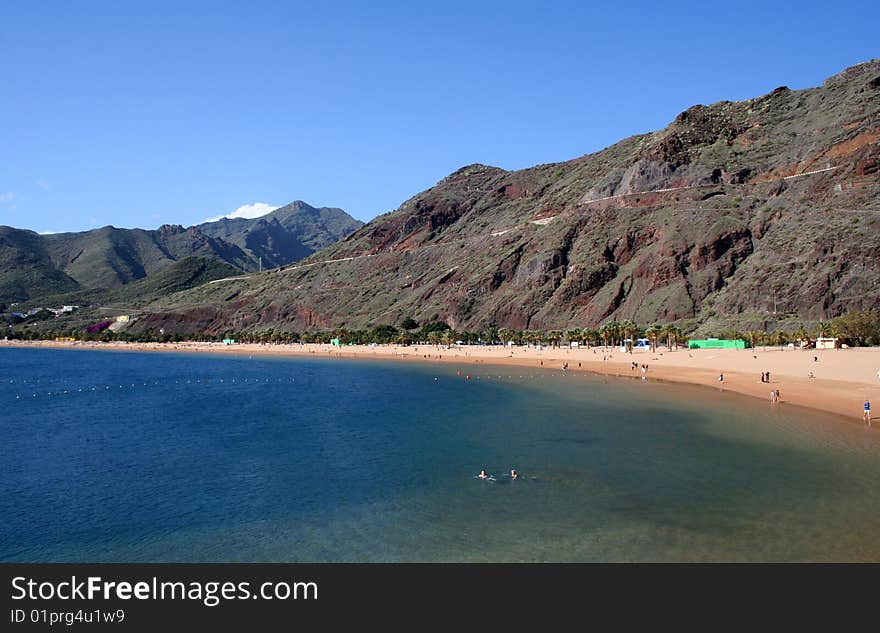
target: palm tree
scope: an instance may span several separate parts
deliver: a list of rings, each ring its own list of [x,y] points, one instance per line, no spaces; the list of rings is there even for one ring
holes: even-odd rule
[[[847,336],[843,329],[836,324],[832,323],[829,332],[830,337],[839,339]]]
[[[601,338],[598,330],[590,328],[585,328],[582,335],[584,339],[587,344],[588,348],[595,342]]]
[[[681,330],[677,327],[671,324],[667,324],[664,328],[664,332],[666,336],[667,340],[667,350],[670,350],[674,342],[675,346],[677,350],[678,342],[681,336]]]
[[[612,347],[616,345],[621,336],[621,327],[620,323],[616,321],[608,323],[611,337],[611,345]]]
[[[599,335],[602,340],[604,348],[608,346],[608,341],[611,340],[613,341],[613,326],[609,323],[601,325],[598,331]]]
[[[773,339],[775,344],[779,345],[781,350],[782,350],[784,346],[788,339],[787,335],[781,330],[777,330],[773,335]]]
[[[744,333],[745,336],[749,341],[752,348],[755,348],[760,336],[760,332],[754,330],[750,330]]]
[[[508,341],[512,339],[512,329],[502,327],[498,329],[497,334],[498,337],[501,341],[503,345],[506,345]]]
[[[658,324],[653,324],[646,329],[645,333],[647,337],[651,340],[651,351],[655,352],[658,346],[658,339],[664,332],[664,327]]]
[[[634,321],[627,319],[620,323],[620,331],[624,338],[632,338],[638,328]]]
[[[802,346],[809,341],[810,336],[807,330],[801,325],[793,334],[796,340],[801,343]]]
[[[486,343],[494,345],[495,341],[499,339],[499,330],[496,326],[491,326],[486,328],[482,334],[482,338]]]

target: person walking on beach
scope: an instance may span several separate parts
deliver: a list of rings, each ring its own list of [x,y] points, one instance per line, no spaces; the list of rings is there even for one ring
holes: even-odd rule
[[[724,377],[723,373],[721,373],[718,378],[718,382],[723,383],[724,379]]]
[[[869,428],[871,425],[871,416],[870,403],[867,397],[864,403],[863,414],[863,420]]]

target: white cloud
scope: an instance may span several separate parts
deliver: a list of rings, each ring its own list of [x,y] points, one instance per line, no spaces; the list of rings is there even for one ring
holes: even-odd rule
[[[213,222],[225,218],[233,219],[236,218],[243,218],[252,219],[260,217],[269,213],[279,208],[278,206],[274,206],[261,202],[254,202],[256,203],[243,205],[239,207],[234,211],[228,214],[217,216],[206,220],[206,222]]]
[[[13,199],[15,198],[15,193],[11,191],[7,191],[7,192],[0,193],[0,202],[9,202]]]

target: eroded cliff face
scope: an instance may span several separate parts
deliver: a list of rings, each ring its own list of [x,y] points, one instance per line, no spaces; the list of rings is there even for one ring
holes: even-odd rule
[[[479,329],[489,325],[543,329],[593,325],[611,319],[634,319],[641,323],[701,319],[714,315],[768,315],[772,311],[794,313],[807,320],[830,317],[847,310],[878,306],[880,277],[880,62],[874,61],[843,71],[818,88],[795,92],[783,87],[755,100],[689,107],[664,131],[630,138],[593,155],[513,172],[479,164],[465,167],[300,265],[189,291],[153,305],[149,324],[174,323],[175,329],[199,326],[214,332],[233,327],[309,330],[395,323],[410,315],[418,320],[443,319],[456,329]]]

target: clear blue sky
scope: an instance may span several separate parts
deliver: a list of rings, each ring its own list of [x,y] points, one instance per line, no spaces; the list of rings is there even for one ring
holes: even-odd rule
[[[380,2],[344,3],[242,2],[231,8],[222,3],[13,2],[0,3],[0,223],[44,231],[81,230],[104,225],[153,228],[165,222],[189,225],[258,201],[278,206],[299,198],[317,206],[340,206],[362,221],[388,211],[466,163],[482,162],[510,169],[573,158],[597,150],[632,134],[662,128],[690,104],[755,97],[783,84],[793,88],[811,87],[843,68],[879,55],[880,2],[723,3],[689,2]]]

